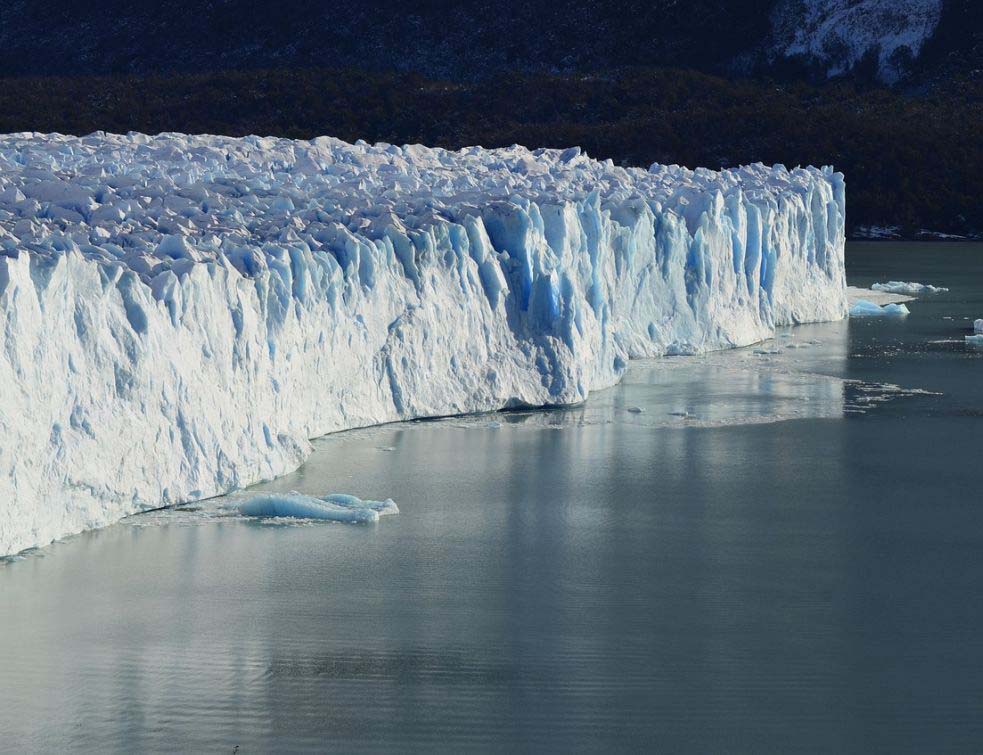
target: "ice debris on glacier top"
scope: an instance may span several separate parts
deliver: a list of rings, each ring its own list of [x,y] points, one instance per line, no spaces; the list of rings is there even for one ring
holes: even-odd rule
[[[741,192],[758,199],[790,192],[807,196],[820,170],[758,164],[720,172],[654,164],[649,170],[617,167],[612,161],[594,161],[579,149],[465,148],[456,151],[413,145],[350,143],[324,136],[306,142],[278,138],[96,133],[83,137],[26,133],[0,135],[0,254],[16,255],[20,249],[37,256],[57,256],[74,247],[88,258],[132,269],[163,298],[171,284],[160,275],[169,271],[182,278],[194,264],[223,258],[246,277],[283,264],[282,244],[303,241],[314,250],[345,245],[354,236],[378,241],[397,231],[411,234],[440,220],[457,222],[496,202],[519,204],[593,200],[620,215],[638,213],[642,202],[657,212],[668,208],[685,219],[692,234],[711,197]]]

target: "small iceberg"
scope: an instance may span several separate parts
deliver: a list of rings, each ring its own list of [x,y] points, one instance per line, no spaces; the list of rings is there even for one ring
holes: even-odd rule
[[[907,295],[932,294],[946,293],[950,289],[943,287],[938,287],[931,285],[914,282],[892,281],[885,283],[875,283],[871,286],[871,290],[889,293]]]
[[[285,494],[265,494],[253,497],[237,506],[238,512],[246,516],[264,518],[291,518],[325,520],[352,523],[365,523],[378,521],[381,516],[400,513],[393,499],[383,501],[363,500],[351,495],[334,493],[318,498],[292,492]]]
[[[910,313],[907,307],[903,304],[888,304],[881,306],[866,300],[860,300],[855,302],[849,311],[849,317],[870,317],[893,316],[906,316]]]
[[[978,319],[974,321],[974,334],[965,336],[965,344],[970,347],[977,348],[983,348],[983,319]]]

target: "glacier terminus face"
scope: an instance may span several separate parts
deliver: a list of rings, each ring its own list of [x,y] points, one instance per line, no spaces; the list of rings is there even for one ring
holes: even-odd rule
[[[461,149],[248,137],[99,134],[82,137],[25,133],[0,136],[0,553],[8,554],[151,508],[212,496],[293,470],[307,457],[310,439],[337,430],[411,418],[585,401],[590,391],[618,382],[630,359],[745,346],[771,336],[778,325],[843,318],[847,311],[844,265],[844,177],[830,169],[752,166],[720,172],[674,166],[631,170],[591,159],[578,149]]]

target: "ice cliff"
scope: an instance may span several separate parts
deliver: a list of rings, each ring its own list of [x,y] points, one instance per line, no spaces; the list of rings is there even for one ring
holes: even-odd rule
[[[0,554],[50,542],[54,538],[111,522],[131,512],[214,495],[287,472],[305,460],[311,438],[336,430],[416,417],[583,401],[591,390],[616,383],[632,358],[734,347],[767,338],[778,325],[845,317],[843,177],[829,169],[752,166],[723,172],[656,166],[647,171],[591,160],[579,150],[465,149],[458,151],[338,141],[98,133],[82,138],[24,133],[0,136]]]

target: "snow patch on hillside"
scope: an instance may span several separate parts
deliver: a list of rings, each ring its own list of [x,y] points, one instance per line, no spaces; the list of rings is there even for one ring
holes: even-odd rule
[[[772,14],[773,39],[772,54],[777,57],[803,57],[822,66],[829,77],[848,73],[868,54],[876,54],[879,77],[887,83],[895,83],[906,72],[906,62],[917,59],[925,43],[934,34],[941,17],[943,0],[780,0]]]

